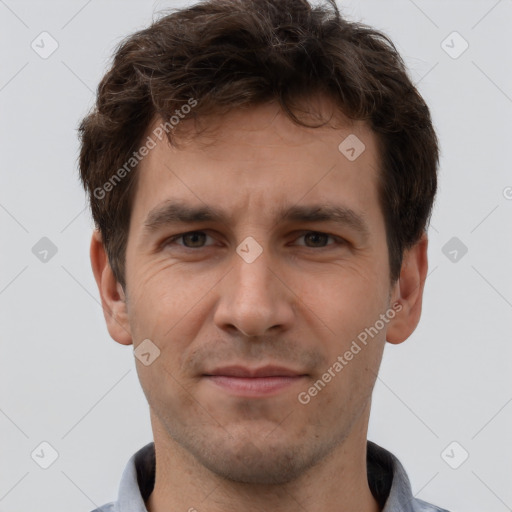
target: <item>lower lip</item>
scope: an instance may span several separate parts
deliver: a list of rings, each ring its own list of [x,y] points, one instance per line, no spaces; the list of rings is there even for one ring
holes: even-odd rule
[[[239,396],[264,396],[273,394],[301,381],[306,376],[283,376],[261,377],[249,378],[241,377],[219,376],[205,376],[206,379],[218,386]]]

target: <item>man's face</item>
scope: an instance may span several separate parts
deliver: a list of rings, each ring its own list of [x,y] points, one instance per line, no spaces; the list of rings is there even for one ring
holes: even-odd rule
[[[141,163],[139,181],[133,208],[126,255],[127,309],[134,348],[148,338],[161,352],[149,366],[136,362],[141,384],[149,403],[155,431],[176,443],[206,468],[233,480],[257,483],[282,483],[295,478],[330,453],[342,440],[365,437],[371,397],[386,337],[386,327],[352,351],[350,361],[344,356],[365,329],[373,327],[392,302],[384,220],[377,197],[378,156],[375,136],[361,123],[336,129],[330,127],[309,129],[292,124],[275,104],[227,114],[210,138],[205,134],[179,149],[169,147],[164,137]],[[207,207],[220,212],[225,219],[188,221],[157,218],[153,212],[172,204],[192,210]],[[283,378],[284,370],[270,378],[238,379],[230,367],[257,369],[269,366],[279,366],[298,376]],[[317,207],[353,211],[337,219],[315,220],[283,215],[288,209],[302,215]],[[337,146],[352,133],[365,144],[365,150],[352,162]],[[308,392],[331,367],[331,380]]]

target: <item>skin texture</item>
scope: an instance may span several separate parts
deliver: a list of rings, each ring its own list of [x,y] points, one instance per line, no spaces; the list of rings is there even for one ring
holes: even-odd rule
[[[400,279],[391,287],[384,220],[377,198],[378,149],[375,135],[361,122],[342,122],[334,127],[304,128],[294,124],[272,103],[219,117],[208,132],[176,149],[163,138],[141,163],[139,181],[132,212],[126,257],[126,291],[115,281],[98,232],[92,233],[91,262],[101,297],[109,333],[117,343],[137,346],[147,338],[160,349],[160,356],[148,367],[135,359],[140,382],[149,404],[157,458],[155,488],[146,505],[150,512],[196,509],[209,512],[274,510],[343,511],[374,512],[380,510],[369,489],[366,474],[366,440],[372,393],[386,340],[397,345],[407,339],[418,325],[427,266],[427,235],[405,254]],[[263,397],[240,397],[216,386],[201,375],[221,366],[240,365],[254,368],[270,364],[281,365],[307,375],[274,394]],[[149,236],[142,231],[148,211],[170,198],[195,206],[213,205],[230,215],[224,223],[207,221],[163,226]],[[330,222],[285,222],[274,213],[277,207],[318,203],[348,207],[363,216],[368,226],[368,238],[348,227]],[[350,347],[353,340],[398,302],[402,309],[305,405],[297,400],[298,393],[308,390]],[[349,161],[337,147],[350,134],[355,134],[367,147],[355,161]],[[249,264],[235,250],[249,236],[256,240],[263,252]],[[319,98],[312,110],[328,117],[334,107],[325,99]],[[197,235],[163,243],[172,236],[199,230]]]

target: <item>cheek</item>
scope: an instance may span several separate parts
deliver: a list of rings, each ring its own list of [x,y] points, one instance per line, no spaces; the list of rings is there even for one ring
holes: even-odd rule
[[[202,412],[193,396],[187,389],[187,383],[174,368],[169,368],[169,359],[162,354],[151,366],[144,366],[137,363],[137,371],[140,383],[147,400],[152,410],[160,419],[164,424],[169,425],[186,422],[183,411],[187,411],[189,415],[191,410],[197,409],[196,414],[200,415]]]
[[[142,263],[138,266],[133,266],[128,290],[132,307],[132,312],[141,319],[145,319],[153,324],[156,318],[168,326],[176,322],[191,310],[216,282],[215,276],[210,273],[202,273],[185,271],[177,264],[173,264],[163,258],[146,263]]]
[[[325,272],[300,277],[295,283],[294,291],[298,296],[302,314],[307,321],[316,324],[323,324],[327,338],[334,340],[341,348],[362,330],[375,322],[386,306],[387,290],[383,284],[383,276],[369,266],[345,264],[336,265]]]
[[[181,374],[183,360],[194,347],[194,341],[200,339],[199,332],[206,320],[211,304],[208,300],[209,294],[219,280],[218,276],[205,273],[193,275],[179,271],[168,264],[158,264],[140,268],[138,274],[133,276],[133,298],[130,294],[132,305],[129,312],[131,328],[137,344],[148,337],[160,350],[159,361],[164,367],[157,367],[157,371],[161,372],[165,370],[178,378]],[[173,385],[172,378],[168,385]]]

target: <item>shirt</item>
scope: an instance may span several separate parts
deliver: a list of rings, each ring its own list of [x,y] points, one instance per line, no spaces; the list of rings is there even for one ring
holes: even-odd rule
[[[448,511],[414,497],[411,489],[410,482],[404,468],[396,457],[390,452],[370,441],[367,441],[367,471],[369,486],[374,497],[379,504],[382,512],[448,512]],[[149,497],[154,488],[156,464],[154,442],[150,442],[134,454],[129,460],[122,475],[117,500],[107,503],[91,512],[147,512],[145,502]]]

